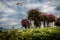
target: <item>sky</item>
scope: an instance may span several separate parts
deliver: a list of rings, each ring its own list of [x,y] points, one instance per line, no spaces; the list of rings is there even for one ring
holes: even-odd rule
[[[23,27],[21,25],[21,20],[27,17],[27,11],[30,9],[39,8],[41,10],[39,11],[45,12],[49,14],[51,14],[49,13],[56,15],[54,16],[60,17],[60,0],[0,0],[0,27],[3,27],[5,29],[11,29],[13,25],[16,29],[17,28]],[[19,5],[17,5],[15,4],[18,3],[23,3]]]

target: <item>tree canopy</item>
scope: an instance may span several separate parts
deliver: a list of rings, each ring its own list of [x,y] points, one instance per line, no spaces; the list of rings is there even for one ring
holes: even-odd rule
[[[42,12],[36,9],[30,9],[30,11],[29,9],[27,13],[28,15],[28,19],[31,20],[35,21],[35,23],[33,24],[37,25],[35,24],[39,25],[41,23],[38,23],[42,21],[46,22],[44,21],[51,22],[56,21],[56,17],[57,18],[55,15]]]

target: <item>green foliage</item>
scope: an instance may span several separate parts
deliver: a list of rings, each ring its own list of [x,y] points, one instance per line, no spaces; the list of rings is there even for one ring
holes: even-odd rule
[[[19,30],[16,29],[4,31],[2,32],[0,32],[0,40],[59,40],[60,38],[60,28],[58,27],[56,28],[44,28],[38,29],[40,28],[35,29],[31,29]]]

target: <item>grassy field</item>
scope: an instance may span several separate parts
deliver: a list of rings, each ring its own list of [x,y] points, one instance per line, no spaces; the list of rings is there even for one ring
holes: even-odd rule
[[[8,30],[1,32],[0,33],[0,40],[60,40],[60,27],[55,27],[57,28],[42,28],[30,29],[19,30],[17,29]]]

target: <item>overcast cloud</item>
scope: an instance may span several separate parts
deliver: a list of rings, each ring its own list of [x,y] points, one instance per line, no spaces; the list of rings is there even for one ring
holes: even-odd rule
[[[21,23],[20,22],[22,19],[27,17],[27,10],[34,8],[38,8],[43,12],[51,13],[54,14],[54,15],[59,17],[60,15],[60,0],[0,0],[0,27],[2,27],[6,29],[11,29],[11,28],[14,24],[16,28],[19,28],[21,27]],[[17,2],[21,2],[22,3],[22,7],[21,5],[16,5]],[[18,26],[19,27],[17,27],[17,26]]]

